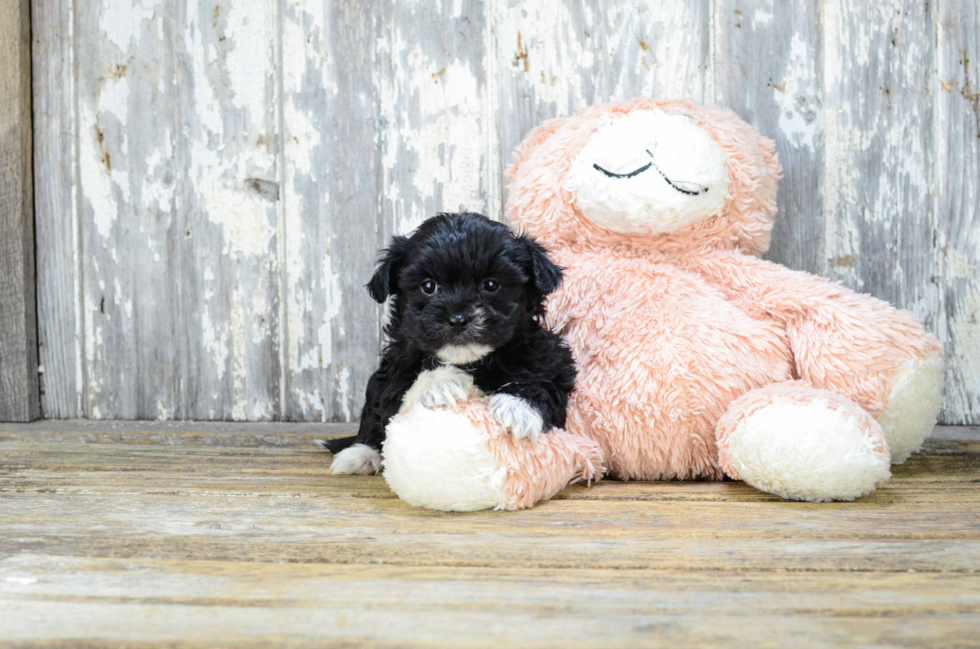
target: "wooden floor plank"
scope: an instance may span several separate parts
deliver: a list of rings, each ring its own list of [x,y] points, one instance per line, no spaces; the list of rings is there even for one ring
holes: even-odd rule
[[[8,614],[7,640],[33,639],[45,609],[54,607],[74,624],[65,637],[84,635],[122,642],[151,638],[166,641],[246,638],[275,628],[290,631],[279,638],[286,647],[320,639],[343,638],[393,645],[454,645],[464,636],[477,639],[470,646],[500,646],[515,638],[511,630],[520,629],[524,646],[583,646],[585,637],[606,637],[610,646],[640,646],[669,639],[681,646],[748,641],[744,624],[770,624],[770,640],[788,642],[802,632],[828,644],[845,636],[882,644],[906,634],[903,640],[954,638],[980,621],[980,603],[975,580],[966,576],[911,573],[864,574],[746,573],[720,575],[685,571],[618,571],[614,582],[595,570],[458,569],[378,566],[331,566],[184,561],[62,559],[28,555],[0,562],[0,612]],[[119,624],[108,625],[99,613],[108,607],[120,612]]]
[[[311,438],[338,431],[296,427],[113,425],[103,433],[89,424],[41,424],[0,428],[0,646],[176,647],[427,646],[734,646],[839,645],[969,646],[980,624],[980,439],[973,430],[942,430],[923,452],[896,468],[891,483],[858,502],[813,504],[781,501],[738,482],[605,482],[568,488],[552,501],[522,512],[439,513],[411,508],[388,492],[382,477],[329,476],[329,456],[312,448]]]

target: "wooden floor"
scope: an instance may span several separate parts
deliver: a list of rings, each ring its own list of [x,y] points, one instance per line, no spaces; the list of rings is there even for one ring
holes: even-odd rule
[[[924,452],[896,469],[891,484],[856,504],[786,503],[738,483],[601,483],[589,489],[577,485],[531,510],[513,513],[442,514],[412,508],[392,496],[381,477],[329,476],[328,457],[310,444],[324,427],[301,425],[228,425],[42,423],[23,426],[0,424],[0,646],[205,647],[347,646],[622,647],[669,646],[971,646],[980,642],[980,429],[939,429]]]

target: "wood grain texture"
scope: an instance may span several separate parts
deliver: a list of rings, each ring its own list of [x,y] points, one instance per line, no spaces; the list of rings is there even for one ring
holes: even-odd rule
[[[942,308],[939,314],[940,329],[946,343],[947,369],[945,420],[955,424],[980,424],[980,271],[980,120],[980,75],[977,70],[980,59],[980,13],[977,3],[967,0],[941,3],[939,21],[939,71],[938,98],[940,153],[938,157],[941,182],[938,197],[938,226],[941,250]]]
[[[934,158],[936,154],[935,124],[935,4],[906,0],[848,2],[828,2],[823,13],[824,41],[824,124],[826,149],[823,176],[823,205],[828,276],[860,291],[869,293],[915,313],[928,329],[935,330],[938,299],[936,276],[935,207],[932,197],[936,187]]]
[[[107,1],[89,4],[68,3],[64,6],[73,11],[74,49],[86,55],[75,59],[76,79],[78,198],[77,216],[81,314],[82,416],[96,418],[154,418],[159,410],[174,410],[178,401],[179,374],[177,298],[181,285],[177,260],[169,251],[173,249],[175,206],[175,156],[173,146],[178,109],[174,89],[169,6],[163,1],[121,5]]]
[[[282,147],[278,114],[279,25],[277,4],[263,0],[203,1],[188,0],[176,4],[174,44],[175,88],[180,94],[173,113],[177,165],[174,225],[167,231],[173,242],[172,271],[164,281],[180,290],[171,308],[179,354],[179,411],[171,413],[159,406],[144,417],[204,419],[260,420],[281,419],[280,388],[280,235],[282,228],[280,173]],[[157,362],[170,360],[170,341],[157,353]]]
[[[79,301],[81,276],[78,240],[77,196],[76,115],[74,96],[74,21],[70,3],[65,0],[32,0],[32,51],[36,234],[39,356],[41,367],[53,370],[46,376],[40,376],[43,416],[58,419],[81,416],[84,377],[81,359],[81,305]]]
[[[823,133],[825,103],[823,95],[823,36],[820,3],[729,0],[716,5],[715,45],[717,99],[774,141],[784,169],[777,200],[779,208],[767,258],[796,269],[825,275],[827,266],[822,189],[822,172],[825,164]]]
[[[889,573],[841,575],[753,572],[720,574],[695,571],[619,570],[614,588],[590,570],[417,568],[370,565],[247,564],[233,570],[225,562],[27,557],[0,568],[0,575],[16,581],[6,586],[0,609],[13,621],[9,641],[37,641],[39,628],[47,626],[46,638],[69,640],[97,637],[107,646],[144,646],[154,641],[169,646],[319,646],[330,641],[348,646],[583,647],[590,641],[613,647],[677,644],[685,646],[759,646],[761,640],[776,646],[798,644],[803,636],[808,646],[835,646],[835,640],[859,645],[952,646],[968,637],[978,617],[971,596],[975,576]],[[127,612],[110,630],[104,627],[106,609]],[[63,625],[43,625],[43,615],[56,606]],[[274,628],[283,628],[283,636],[269,637]],[[90,594],[78,594],[83,583]]]
[[[450,514],[413,509],[390,494],[381,477],[328,476],[329,455],[314,449],[307,425],[254,425],[245,434],[228,425],[125,424],[102,435],[92,423],[40,423],[0,426],[0,619],[5,620],[1,646],[317,646],[329,641],[347,646],[639,646],[668,643],[690,646],[783,646],[805,637],[807,646],[897,645],[938,647],[968,645],[980,620],[980,505],[974,483],[980,478],[980,448],[976,429],[944,429],[937,440],[962,446],[959,455],[918,454],[898,468],[890,484],[857,503],[788,503],[735,482],[601,482],[590,488],[574,486],[529,511]],[[171,445],[160,436],[171,429]]]
[[[35,283],[31,97],[31,47],[30,2],[26,0],[11,0],[0,5],[0,421],[30,421],[39,415],[39,399]]]
[[[379,309],[363,289],[373,269],[375,254],[382,243],[379,231],[379,138],[378,96],[374,81],[375,49],[363,45],[375,41],[376,20],[373,3],[297,0],[285,2],[282,20],[284,165],[283,212],[284,264],[281,271],[283,328],[282,368],[283,418],[290,420],[351,420],[359,416],[363,401],[363,387],[376,366],[379,343]]]
[[[506,3],[291,0],[157,0],[38,0],[34,16],[39,320],[43,414],[52,417],[355,421],[381,343],[381,311],[364,292],[378,247],[437,211],[471,209],[501,219],[507,189],[502,175],[516,143],[538,123],[596,103],[649,95],[725,104],[775,139],[785,170],[770,258],[794,268],[816,272],[911,310],[947,345],[949,356],[944,423],[980,423],[977,243],[978,166],[975,2],[780,2],[761,0],[650,0],[610,3],[581,0]]]
[[[448,5],[437,0],[414,3],[383,2],[378,17],[376,80],[380,102],[380,133],[382,177],[381,233],[386,242],[392,234],[407,234],[427,218],[440,211],[500,212],[499,198],[494,201],[489,179],[497,181],[496,170],[490,172],[490,149],[496,150],[497,141],[492,114],[488,111],[487,67],[489,54],[487,46],[488,25],[483,3],[465,0]]]

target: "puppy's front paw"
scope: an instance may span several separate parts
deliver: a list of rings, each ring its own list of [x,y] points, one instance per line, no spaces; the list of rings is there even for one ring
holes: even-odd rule
[[[381,465],[381,459],[379,451],[365,444],[356,444],[335,454],[330,468],[331,474],[373,475],[377,474]]]
[[[492,396],[489,400],[489,407],[494,417],[505,429],[509,429],[516,438],[521,439],[526,438],[535,441],[543,431],[543,418],[537,409],[524,399],[513,395],[501,393]]]
[[[472,377],[468,374],[452,366],[445,366],[432,370],[422,372],[403,398],[401,412],[407,412],[413,405],[418,405],[428,408],[438,408],[451,406],[458,402],[466,399],[477,392]]]

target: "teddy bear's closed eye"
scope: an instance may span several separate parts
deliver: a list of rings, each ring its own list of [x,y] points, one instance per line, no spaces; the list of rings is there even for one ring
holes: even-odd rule
[[[686,181],[673,181],[665,174],[661,168],[652,161],[631,172],[619,174],[612,172],[602,167],[596,163],[593,164],[593,168],[610,178],[631,178],[635,177],[651,168],[655,169],[663,179],[670,187],[683,194],[693,196],[699,195],[709,191],[709,187],[704,186],[697,183]],[[649,149],[645,152],[653,159],[654,155]]]

